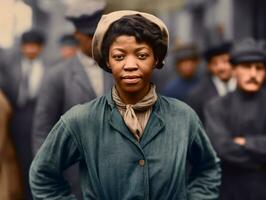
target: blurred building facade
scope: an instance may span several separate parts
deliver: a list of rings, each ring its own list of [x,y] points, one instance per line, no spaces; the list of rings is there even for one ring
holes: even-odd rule
[[[184,43],[196,43],[200,49],[204,49],[210,40],[214,40],[222,38],[232,40],[241,39],[250,36],[259,39],[266,39],[266,15],[264,11],[266,8],[266,1],[260,0],[154,0],[152,4],[147,0],[135,1],[127,0],[123,1],[119,0],[100,0],[106,2],[107,7],[106,12],[123,9],[130,9],[150,12],[160,17],[165,22],[169,29],[170,35],[170,50],[166,62],[166,66],[163,71],[158,72],[155,79],[162,84],[158,85],[163,87],[165,82],[170,79],[174,73],[172,50],[176,41]],[[74,3],[82,3],[82,1],[96,1],[94,0],[60,0],[56,1],[52,0],[4,0],[0,5],[4,2],[19,2],[24,4],[31,8],[28,15],[31,19],[23,30],[32,27],[43,30],[46,34],[48,39],[46,48],[43,55],[50,60],[57,60],[60,56],[59,52],[58,39],[64,34],[69,33],[74,30],[71,24],[64,19],[64,17],[67,7]],[[12,35],[15,39],[19,37],[19,33]],[[0,44],[0,48],[5,46]],[[17,45],[15,41],[13,46]],[[15,26],[16,22],[11,26]]]
[[[257,39],[266,39],[266,14],[264,11],[266,8],[266,2],[261,0],[184,0],[183,6],[177,13],[177,37],[181,40],[188,42],[196,42],[202,49],[208,42],[208,40],[220,39],[221,38],[231,40],[239,40],[248,37],[253,37]]]

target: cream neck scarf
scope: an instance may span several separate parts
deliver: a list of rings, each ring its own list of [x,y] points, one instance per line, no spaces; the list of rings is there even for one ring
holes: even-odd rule
[[[114,85],[112,89],[112,96],[115,103],[124,120],[125,123],[132,133],[133,135],[138,141],[139,142],[141,137],[143,134],[145,127],[147,123],[152,110],[152,107],[155,103],[157,99],[157,95],[155,89],[155,87],[152,83],[149,91],[145,97],[135,104],[133,105],[124,103],[119,96],[118,92]]]

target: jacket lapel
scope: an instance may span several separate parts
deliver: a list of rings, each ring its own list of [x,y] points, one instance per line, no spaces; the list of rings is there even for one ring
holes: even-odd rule
[[[10,68],[11,68],[9,73],[11,73],[10,77],[8,78],[12,79],[7,81],[12,81],[12,84],[9,86],[7,87],[11,87],[12,98],[13,97],[16,103],[19,91],[19,88],[22,77],[22,57],[20,56],[16,56],[16,58],[15,58],[10,66]]]
[[[112,93],[110,90],[109,93],[106,95],[108,103],[111,108],[111,113],[109,121],[109,125],[115,130],[115,134],[120,134],[137,146],[140,148],[140,145],[139,144],[125,124],[123,119],[121,115],[116,107],[114,102],[112,99]]]
[[[79,85],[87,96],[91,97],[96,98],[96,95],[93,89],[90,81],[84,68],[84,67],[79,60],[77,56],[76,56],[71,67],[73,71],[73,81],[77,83],[77,85]]]
[[[149,142],[150,142],[159,134],[162,132],[165,126],[165,124],[164,120],[161,116],[159,108],[160,108],[160,98],[158,95],[158,99],[154,106],[153,111],[151,114],[147,124],[145,128],[144,133],[141,139],[140,144],[143,149]]]
[[[110,121],[109,121],[112,128],[129,140],[136,145],[139,146],[139,144],[130,131],[126,126],[120,113],[119,112],[115,107],[112,111],[110,118]]]
[[[210,97],[217,96],[219,95],[214,83],[211,77],[210,76],[206,85],[206,88],[210,88],[209,89],[205,91],[209,91],[209,95]]]

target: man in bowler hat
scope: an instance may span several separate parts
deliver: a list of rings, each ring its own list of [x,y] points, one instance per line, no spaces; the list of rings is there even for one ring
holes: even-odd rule
[[[219,41],[219,42],[211,44],[204,53],[204,56],[207,62],[208,73],[202,79],[189,93],[187,96],[186,101],[197,113],[204,124],[204,117],[203,110],[207,102],[213,98],[213,97],[222,96],[226,95],[229,91],[233,91],[236,85],[233,77],[232,79],[232,69],[231,65],[229,61],[229,52],[231,47],[231,43],[226,41]]]
[[[75,31],[74,35],[78,43],[79,50],[75,56],[71,58],[61,62],[47,73],[42,84],[41,91],[38,100],[33,128],[33,149],[35,155],[46,138],[51,129],[59,119],[61,115],[73,106],[79,104],[84,103],[102,95],[110,89],[112,85],[112,78],[110,74],[101,70],[92,58],[91,46],[92,38],[98,22],[102,15],[105,4],[101,2],[84,1],[82,4],[73,4],[67,12],[66,19],[73,23],[75,27]],[[66,173],[73,190],[77,197],[81,196],[79,187],[78,170],[78,166],[76,165]]]

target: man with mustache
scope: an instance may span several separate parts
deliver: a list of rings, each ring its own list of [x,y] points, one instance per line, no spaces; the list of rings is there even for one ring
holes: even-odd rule
[[[233,66],[233,72],[237,81],[237,90],[223,97],[215,99],[208,103],[205,110],[206,128],[208,134],[216,150],[222,161],[222,173],[221,200],[252,200],[256,199],[260,200],[265,199],[266,195],[266,128],[266,93],[262,88],[264,82],[266,70],[266,56],[262,47],[260,47],[259,43],[252,39],[246,39],[235,45],[232,51],[230,60]]]

